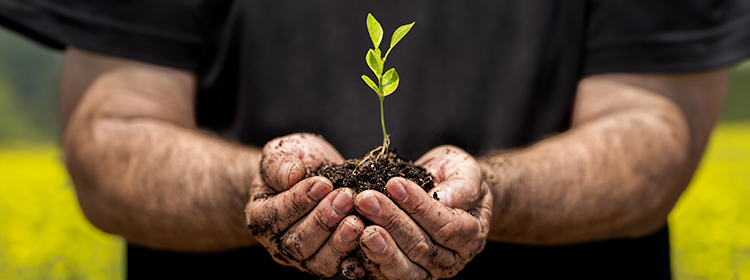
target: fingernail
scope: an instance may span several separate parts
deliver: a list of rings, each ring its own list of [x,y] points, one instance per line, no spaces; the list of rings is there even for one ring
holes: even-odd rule
[[[322,181],[316,181],[313,185],[308,191],[308,197],[312,200],[316,202],[320,201],[328,195],[332,189],[332,187],[326,183]]]
[[[344,225],[341,230],[340,235],[340,241],[345,244],[350,244],[357,240],[361,232],[357,228],[347,221],[345,219],[344,224]]]
[[[344,191],[339,191],[336,195],[332,203],[332,209],[335,215],[341,215],[348,214],[352,210],[354,206],[353,199],[350,194]]]
[[[286,190],[287,186],[289,180],[289,176],[291,175],[293,164],[292,162],[284,162],[278,171],[277,177],[280,189],[281,188]]]
[[[382,253],[385,249],[386,245],[385,241],[381,234],[377,231],[373,231],[375,232],[362,241],[364,242],[363,243],[367,249],[368,249],[374,253],[378,254]]]
[[[364,214],[370,216],[376,216],[379,212],[381,208],[380,204],[377,198],[373,195],[366,195],[358,200],[356,204],[359,210]]]
[[[388,191],[392,199],[398,202],[401,202],[407,199],[408,195],[408,194],[401,180],[395,180],[390,184],[390,188],[388,188]]]

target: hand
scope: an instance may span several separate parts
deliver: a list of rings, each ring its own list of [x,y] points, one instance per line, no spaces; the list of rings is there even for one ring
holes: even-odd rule
[[[364,191],[355,197],[357,211],[376,225],[366,227],[360,239],[360,244],[365,255],[372,263],[366,262],[365,267],[375,278],[408,279],[435,279],[455,276],[474,257],[483,250],[488,234],[492,214],[491,210],[493,197],[486,184],[482,182],[481,170],[476,160],[461,149],[451,146],[443,146],[432,150],[419,159],[416,164],[424,167],[433,177],[437,185],[427,194],[415,183],[402,178],[392,178],[386,186],[391,199],[376,191]],[[433,194],[438,197],[439,201],[434,199]]]
[[[346,188],[333,190],[331,182],[323,177],[313,177],[305,179],[306,173],[324,163],[328,162],[341,163],[344,159],[332,146],[320,137],[308,134],[295,134],[272,140],[265,145],[261,165],[261,174],[251,185],[251,197],[245,209],[248,230],[269,252],[277,263],[296,267],[301,270],[320,277],[330,277],[347,267],[360,267],[355,259],[346,259],[358,246],[357,241],[364,227],[363,221],[358,217],[349,215],[353,210],[353,190]],[[365,271],[353,271],[362,275]]]

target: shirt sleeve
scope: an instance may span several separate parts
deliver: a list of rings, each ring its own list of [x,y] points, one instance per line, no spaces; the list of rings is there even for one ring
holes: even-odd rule
[[[73,46],[100,53],[128,58],[188,70],[195,70],[198,64],[205,29],[203,25],[212,9],[212,5],[203,0],[132,0],[126,1],[104,0],[0,0],[0,23],[5,26],[50,47],[63,49],[67,46]]]
[[[588,75],[601,73],[622,72],[678,72],[699,71],[728,66],[750,56],[750,1],[742,0],[715,0],[711,1],[689,0],[593,0],[590,8],[585,53],[584,73]]]

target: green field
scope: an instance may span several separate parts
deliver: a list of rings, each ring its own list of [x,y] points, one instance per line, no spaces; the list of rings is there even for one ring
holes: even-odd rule
[[[123,240],[99,231],[86,221],[77,205],[75,193],[62,164],[61,154],[57,146],[0,148],[0,279],[121,279],[124,274]],[[750,279],[750,171],[750,121],[720,125],[716,130],[697,175],[669,218],[673,251],[673,267],[676,279]]]

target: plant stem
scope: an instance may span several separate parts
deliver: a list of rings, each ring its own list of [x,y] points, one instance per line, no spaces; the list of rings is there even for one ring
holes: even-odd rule
[[[385,126],[384,115],[383,104],[384,96],[379,96],[380,105],[381,123],[382,128],[383,132],[384,139],[384,143],[386,143],[386,140],[388,137]]]

